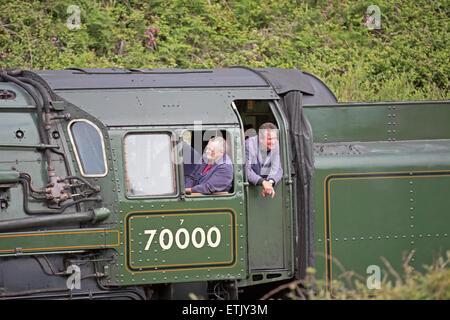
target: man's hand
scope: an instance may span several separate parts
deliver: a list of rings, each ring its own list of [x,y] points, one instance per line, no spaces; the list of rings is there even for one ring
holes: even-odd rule
[[[274,198],[275,194],[275,192],[272,184],[270,181],[264,180],[262,183],[263,190],[262,191],[262,197],[271,196],[271,198]]]
[[[186,194],[189,195],[192,193],[191,190],[191,188],[186,188],[185,191]]]

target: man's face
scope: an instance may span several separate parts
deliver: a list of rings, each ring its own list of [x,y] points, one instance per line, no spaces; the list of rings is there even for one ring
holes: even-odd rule
[[[218,152],[218,149],[216,144],[210,141],[205,149],[205,159],[208,164],[212,164],[214,163],[223,156],[223,152]]]
[[[276,146],[278,139],[277,130],[275,129],[271,129],[273,130],[265,130],[265,132],[261,132],[259,135],[259,139],[261,147],[264,150],[271,151]]]

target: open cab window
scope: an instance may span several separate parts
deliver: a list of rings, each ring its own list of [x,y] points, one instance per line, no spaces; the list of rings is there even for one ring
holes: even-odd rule
[[[70,138],[73,146],[74,146],[75,155],[82,175],[86,177],[102,177],[107,175],[107,166],[104,142],[102,134],[99,128],[95,124],[88,120],[84,119],[77,119],[71,121],[68,125]]]
[[[173,143],[169,134],[165,133],[134,133],[125,135],[125,161],[127,184],[127,194],[130,196],[155,196],[176,195],[175,171]]]
[[[185,185],[188,187],[194,187],[192,190],[196,189],[195,187],[204,184],[206,188],[197,188],[202,191],[192,191],[191,195],[195,195],[226,194],[233,193],[234,188],[233,169],[233,157],[231,145],[231,134],[226,130],[211,129],[209,130],[185,130],[182,136],[182,148],[184,175]],[[224,154],[216,160],[216,164],[228,163],[228,168],[223,167],[219,170],[212,169],[214,177],[209,177],[204,170],[207,163],[207,158],[215,155],[210,153],[207,156],[207,147],[210,140],[217,137],[223,138],[223,150],[214,150]],[[218,147],[216,144],[214,148]]]

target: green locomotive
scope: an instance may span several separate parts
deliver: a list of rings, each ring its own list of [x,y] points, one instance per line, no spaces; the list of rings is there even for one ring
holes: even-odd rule
[[[0,77],[0,299],[186,299],[191,291],[205,298],[237,298],[262,284],[274,284],[304,278],[308,267],[315,267],[318,277],[327,280],[328,288],[332,293],[332,281],[345,269],[369,276],[373,266],[383,267],[382,257],[388,259],[394,268],[401,268],[402,256],[412,253],[409,264],[419,269],[450,248],[449,231],[450,209],[450,101],[340,103],[323,82],[308,73],[288,69],[235,67],[226,69],[198,70],[164,69],[77,69],[38,71],[6,70]],[[257,127],[267,121],[277,124],[283,178],[275,187],[276,197],[261,197],[261,187],[249,184],[246,172],[244,127]],[[210,137],[222,135],[228,143],[234,171],[232,190],[209,194],[186,194],[184,176],[190,163],[183,145],[201,155]]]

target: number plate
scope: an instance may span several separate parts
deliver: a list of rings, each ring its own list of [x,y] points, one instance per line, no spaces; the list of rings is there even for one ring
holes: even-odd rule
[[[175,270],[233,267],[236,262],[236,218],[234,212],[229,210],[205,211],[165,212],[130,212],[125,216],[126,240],[126,259],[127,269],[131,272],[153,272]]]

